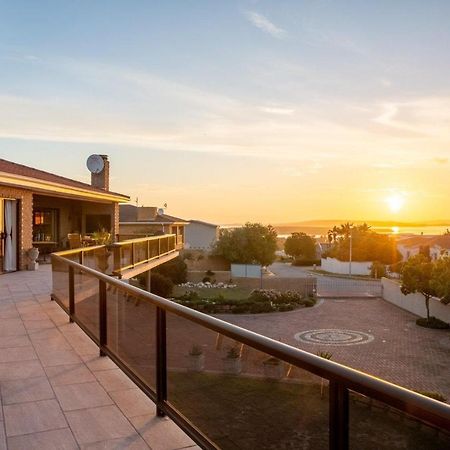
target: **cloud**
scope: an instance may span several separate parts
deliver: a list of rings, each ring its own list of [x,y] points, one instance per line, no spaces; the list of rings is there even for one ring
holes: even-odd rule
[[[436,157],[432,160],[435,160],[433,161],[439,164],[447,164],[449,162],[449,158],[445,157]]]
[[[261,111],[271,114],[280,115],[292,115],[295,111],[295,109],[291,108],[282,107],[268,106],[267,107],[263,107],[262,106]]]
[[[278,27],[263,15],[253,11],[247,11],[245,14],[246,18],[256,27],[271,35],[276,38],[282,38],[287,33],[283,28]]]

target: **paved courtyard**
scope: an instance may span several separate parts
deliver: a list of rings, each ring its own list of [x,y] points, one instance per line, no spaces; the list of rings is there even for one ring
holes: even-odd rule
[[[446,330],[433,330],[419,327],[415,324],[416,316],[381,299],[366,298],[368,299],[321,299],[315,307],[297,310],[292,312],[255,315],[219,315],[220,318],[240,326],[310,352],[326,351],[332,353],[332,360],[412,389],[439,392],[450,399],[450,332]]]
[[[70,449],[188,449],[199,448],[168,418],[156,418],[154,405],[108,357],[99,358],[97,346],[74,324],[69,324],[67,314],[54,302],[50,302],[51,280],[50,266],[42,266],[38,272],[19,272],[0,276],[0,378],[1,398],[0,421],[0,449],[26,450],[31,449],[53,450]]]

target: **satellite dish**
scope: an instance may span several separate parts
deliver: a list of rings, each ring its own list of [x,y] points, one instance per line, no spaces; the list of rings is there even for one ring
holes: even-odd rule
[[[99,155],[94,154],[94,155],[89,156],[89,157],[86,164],[89,171],[94,174],[97,174],[102,172],[104,168],[104,162],[103,158]]]
[[[164,213],[164,209],[162,208],[158,208],[157,212],[159,216],[160,215],[163,215]]]

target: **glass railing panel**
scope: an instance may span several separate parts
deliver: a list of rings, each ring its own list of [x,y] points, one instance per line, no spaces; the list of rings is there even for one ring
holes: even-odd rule
[[[168,400],[172,405],[221,449],[309,448],[318,449],[328,449],[328,385],[318,377],[293,367],[270,356],[168,312],[167,319]]]
[[[133,296],[111,285],[107,285],[107,348],[117,356],[137,375],[153,390],[155,390],[156,371],[155,367],[156,355],[156,333],[155,329],[156,319],[156,308],[148,302]]]
[[[134,244],[135,248],[134,253],[135,251],[135,262],[137,263],[148,260],[147,259],[147,241],[143,241],[141,242],[137,242]]]
[[[370,450],[411,449],[418,450],[438,450],[450,448],[450,435],[419,420],[390,406],[357,393],[350,392],[349,401],[349,430],[350,450],[357,450],[361,449]]]
[[[69,307],[69,268],[68,264],[55,258],[52,258],[52,292],[55,297],[67,308]]]
[[[157,239],[153,239],[149,241],[150,247],[150,258],[154,258],[158,256],[159,254],[159,240]]]
[[[120,260],[121,268],[126,267],[132,265],[132,248],[131,244],[124,244],[120,246],[121,257]]]
[[[76,269],[74,271],[75,314],[75,317],[94,337],[99,338],[99,281],[96,277]]]

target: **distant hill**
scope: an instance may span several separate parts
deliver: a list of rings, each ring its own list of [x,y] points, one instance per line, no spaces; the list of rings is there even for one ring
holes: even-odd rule
[[[391,227],[395,226],[402,227],[419,227],[442,226],[450,225],[450,220],[438,220],[418,222],[406,222],[390,221],[368,220],[360,220],[338,219],[333,220],[329,219],[323,219],[319,220],[312,220],[284,223],[278,223],[272,224],[275,228],[282,227],[328,227],[328,228],[349,222],[355,224],[359,224],[366,223],[373,227]]]

